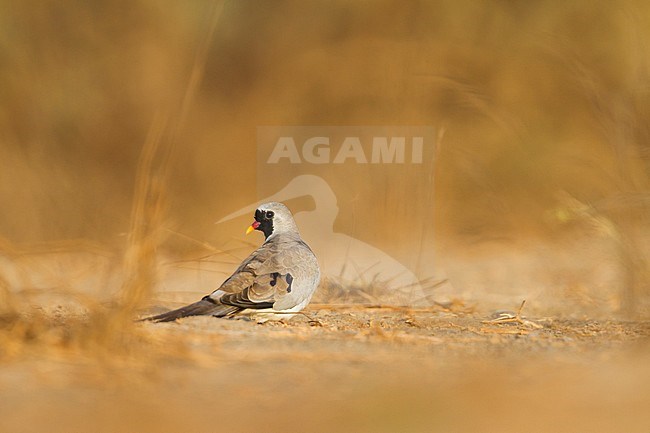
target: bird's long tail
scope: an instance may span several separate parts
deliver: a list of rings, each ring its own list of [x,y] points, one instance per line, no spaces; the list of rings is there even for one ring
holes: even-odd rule
[[[238,307],[223,304],[217,301],[202,299],[202,300],[175,310],[142,319],[142,321],[167,322],[186,317],[191,316],[210,315],[218,317],[224,317],[232,314],[242,309]]]

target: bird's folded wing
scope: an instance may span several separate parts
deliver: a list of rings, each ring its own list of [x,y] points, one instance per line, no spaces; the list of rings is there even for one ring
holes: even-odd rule
[[[249,308],[258,309],[271,308],[275,302],[291,291],[293,278],[290,274],[282,275],[275,272],[273,273],[260,275],[256,277],[252,285],[243,289],[242,291],[234,293],[225,293],[219,298],[221,303],[242,308]]]
[[[268,243],[263,245],[244,261],[231,277],[226,280],[219,289],[223,294],[220,298],[223,303],[244,308],[270,308],[275,302],[291,295],[293,281],[297,269],[301,268],[301,264],[313,258],[313,252],[299,243]]]

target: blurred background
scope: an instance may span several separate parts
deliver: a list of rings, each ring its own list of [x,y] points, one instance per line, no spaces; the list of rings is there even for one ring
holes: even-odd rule
[[[241,224],[213,225],[218,218],[257,200],[256,127],[268,125],[424,125],[443,131],[436,148],[435,179],[425,181],[433,198],[424,202],[421,189],[410,191],[388,182],[341,201],[335,228],[387,251],[423,278],[440,274],[449,281],[439,296],[485,299],[498,294],[539,299],[538,306],[563,305],[570,311],[647,314],[650,181],[650,86],[650,8],[642,1],[593,2],[437,1],[190,2],[105,0],[56,2],[0,1],[0,236],[8,285],[39,285],[32,276],[17,278],[12,264],[26,255],[82,250],[117,263],[133,232],[138,200],[154,200],[155,218],[143,211],[140,223],[158,224],[155,253],[187,260],[201,256],[207,245],[216,250],[231,242]],[[146,157],[147,142],[153,155],[143,175],[150,182],[138,191],[138,167]],[[433,259],[412,246],[422,238],[424,228]],[[422,226],[422,212],[410,212],[411,207],[424,205],[429,224]],[[314,204],[301,199],[291,204],[296,212]],[[372,215],[362,227],[351,225],[359,215]],[[49,264],[45,273],[56,273],[56,265]]]
[[[499,432],[512,428],[533,432],[649,432],[650,198],[650,7],[647,1],[381,0],[172,1],[168,0],[0,0],[0,423],[0,431],[214,431],[219,428],[277,431],[394,431]],[[259,233],[244,237],[249,215],[215,225],[218,220],[285,186],[293,177],[272,176],[273,169],[259,170],[259,127],[432,126],[437,136],[422,172],[387,166],[340,174],[323,166],[316,173],[338,188],[333,232],[355,238],[390,255],[419,277],[429,305],[418,309],[395,306],[376,286],[333,287],[324,282],[305,314],[282,324],[196,318],[169,324],[134,323],[132,318],[192,301],[214,289],[261,240]],[[303,195],[287,202],[294,212],[315,210],[314,199]],[[509,323],[490,321],[511,314]]]

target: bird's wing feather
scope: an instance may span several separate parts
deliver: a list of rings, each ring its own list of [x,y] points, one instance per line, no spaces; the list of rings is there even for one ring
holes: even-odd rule
[[[246,288],[252,286],[259,274],[257,269],[274,254],[274,249],[272,243],[265,243],[247,257],[233,273],[229,278],[225,280],[222,284],[214,293],[221,291],[228,293],[236,293],[240,292]]]
[[[269,302],[269,301],[253,299],[249,296],[250,290],[248,287],[241,292],[237,293],[232,293],[224,294],[220,299],[222,303],[233,306],[243,309],[261,309],[272,308],[274,302]]]

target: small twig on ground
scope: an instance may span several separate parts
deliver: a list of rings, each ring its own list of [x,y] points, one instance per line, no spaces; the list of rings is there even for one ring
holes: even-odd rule
[[[488,324],[508,324],[515,323],[520,325],[527,326],[537,329],[543,328],[543,326],[529,320],[522,318],[521,313],[526,302],[526,300],[523,300],[516,314],[515,315],[504,313],[500,314],[497,318],[484,321],[481,323]]]
[[[304,316],[307,318],[308,322],[309,325],[312,326],[322,327],[324,325],[319,321],[309,316],[309,315],[302,311],[301,311],[297,313]]]

